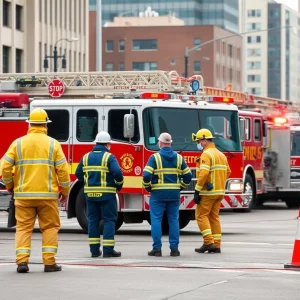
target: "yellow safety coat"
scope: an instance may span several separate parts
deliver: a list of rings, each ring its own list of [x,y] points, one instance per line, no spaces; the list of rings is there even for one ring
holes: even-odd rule
[[[216,148],[214,143],[210,143],[210,144],[206,146],[197,163],[196,164],[197,183],[195,189],[195,190],[199,191],[200,195],[225,195],[225,185],[228,178],[231,172],[226,156]],[[205,184],[209,182],[213,184],[213,189],[208,191]]]
[[[2,160],[2,178],[8,190],[14,189],[14,196],[16,200],[30,199],[31,200],[36,199],[40,200],[47,199],[58,199],[59,191],[59,184],[62,188],[61,193],[68,197],[70,186],[70,179],[67,161],[60,145],[58,141],[48,136],[46,128],[38,126],[31,126],[28,131],[27,135],[15,140],[10,146]],[[14,176],[13,174],[14,167]]]

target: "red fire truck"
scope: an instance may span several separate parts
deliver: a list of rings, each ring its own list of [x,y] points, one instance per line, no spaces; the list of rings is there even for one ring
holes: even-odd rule
[[[24,122],[32,108],[41,107],[45,109],[53,122],[49,124],[48,134],[60,142],[70,166],[73,181],[67,207],[68,218],[77,217],[82,229],[87,230],[87,222],[85,210],[85,200],[82,186],[73,176],[77,165],[84,154],[92,149],[95,136],[98,131],[105,130],[109,132],[113,140],[111,151],[117,157],[125,177],[124,186],[118,197],[119,218],[117,228],[123,223],[140,223],[149,219],[149,195],[142,187],[142,173],[149,156],[158,150],[157,139],[160,133],[166,131],[171,133],[174,150],[182,154],[195,175],[195,160],[199,155],[195,143],[191,143],[191,134],[202,127],[215,127],[216,145],[227,155],[232,171],[231,178],[227,181],[226,194],[222,203],[222,208],[248,209],[249,195],[243,192],[243,152],[240,135],[240,124],[237,107],[232,104],[234,98],[222,97],[203,97],[203,78],[197,75],[190,80],[181,80],[176,72],[152,71],[150,72],[119,72],[83,73],[10,74],[0,75],[1,88],[3,92],[0,96],[1,101],[0,118],[1,130],[6,136],[1,144],[0,157],[2,157],[9,144],[16,138],[25,134],[28,125]],[[184,228],[194,217],[193,193],[195,182],[194,180],[189,189],[181,193],[180,220],[180,228]],[[54,99],[49,96],[47,87],[54,78],[62,81],[65,88],[64,94],[60,98]],[[190,87],[194,84],[194,91]]]

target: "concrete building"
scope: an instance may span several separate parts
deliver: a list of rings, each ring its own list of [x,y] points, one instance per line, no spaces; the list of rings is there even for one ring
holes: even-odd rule
[[[16,0],[0,0],[0,72],[6,73],[25,72],[44,72],[43,65],[43,61],[46,55],[52,56],[56,44],[58,55],[65,55],[67,65],[66,69],[62,69],[62,60],[58,58],[58,71],[88,71],[88,52],[89,46],[88,39],[89,21],[88,0]],[[49,58],[49,67],[46,71],[53,72],[53,59]]]
[[[184,20],[185,25],[215,25],[232,32],[238,32],[239,28],[239,13],[238,4],[239,0],[174,0],[162,1],[140,0],[139,1],[133,0],[102,0],[102,20],[103,24],[113,21],[114,17],[123,16],[139,16],[140,12],[144,12],[149,6],[160,15],[167,15],[171,12],[177,17]],[[96,0],[90,0],[90,10],[96,10]]]
[[[300,101],[300,14],[284,5],[271,0],[241,0],[240,11],[241,15],[240,22],[240,32],[250,32],[244,36],[244,90],[250,93],[259,95],[296,101]]]
[[[179,74],[184,76],[184,56],[186,47],[191,48],[198,45],[203,42],[230,35],[230,32],[215,26],[151,26],[129,27],[126,26],[122,27],[104,27],[102,32],[103,40],[102,51],[103,55],[102,59],[103,71],[152,70],[176,70]],[[188,75],[199,74],[203,75],[206,86],[213,86],[223,88],[229,83],[232,83],[234,89],[241,90],[242,68],[241,55],[242,39],[239,35],[223,41],[219,41],[208,44],[201,49],[190,52],[189,57]],[[90,44],[90,70],[95,71],[96,62],[95,45]],[[92,37],[95,33],[90,28],[90,34]]]

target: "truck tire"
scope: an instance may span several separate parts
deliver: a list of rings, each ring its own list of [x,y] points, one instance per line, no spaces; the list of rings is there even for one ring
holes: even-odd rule
[[[189,224],[190,220],[189,215],[185,214],[180,214],[179,212],[179,228],[182,229],[184,228]]]
[[[288,208],[299,208],[300,206],[300,200],[298,199],[288,198],[290,199],[284,199],[285,202]]]
[[[244,193],[249,194],[250,200],[249,204],[247,208],[237,209],[232,210],[235,212],[249,212],[253,209],[254,209],[256,205],[255,200],[256,202],[255,190],[252,177],[248,174],[246,174],[244,184]]]
[[[79,224],[85,233],[88,233],[88,221],[86,209],[86,199],[83,191],[83,187],[82,187],[77,195],[76,200],[76,207],[75,205],[76,216]],[[122,226],[123,222],[123,214],[119,212],[117,222],[116,220],[115,231],[116,231]],[[103,227],[104,223],[102,220],[99,225],[100,227],[100,233],[102,236],[103,232]]]

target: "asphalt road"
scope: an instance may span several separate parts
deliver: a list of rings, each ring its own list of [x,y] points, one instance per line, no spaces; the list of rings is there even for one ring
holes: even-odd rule
[[[16,300],[85,299],[171,299],[240,300],[249,299],[295,300],[300,298],[300,272],[283,268],[284,264],[291,262],[297,225],[298,210],[287,209],[284,204],[270,203],[262,209],[246,213],[221,213],[223,231],[222,254],[199,254],[194,252],[194,248],[203,244],[195,222],[191,222],[181,233],[180,249],[181,257],[169,257],[168,236],[163,236],[163,258],[147,257],[147,251],[151,249],[150,227],[148,223],[123,225],[116,237],[116,250],[122,251],[122,257],[113,259],[90,258],[86,234],[82,233],[75,219],[68,220],[61,212],[62,229],[59,235],[59,252],[56,260],[63,265],[63,271],[58,273],[44,273],[41,261],[41,234],[36,231],[33,235],[30,274],[17,274],[14,262],[14,231],[6,229],[7,212],[0,212],[0,300],[12,299]]]

